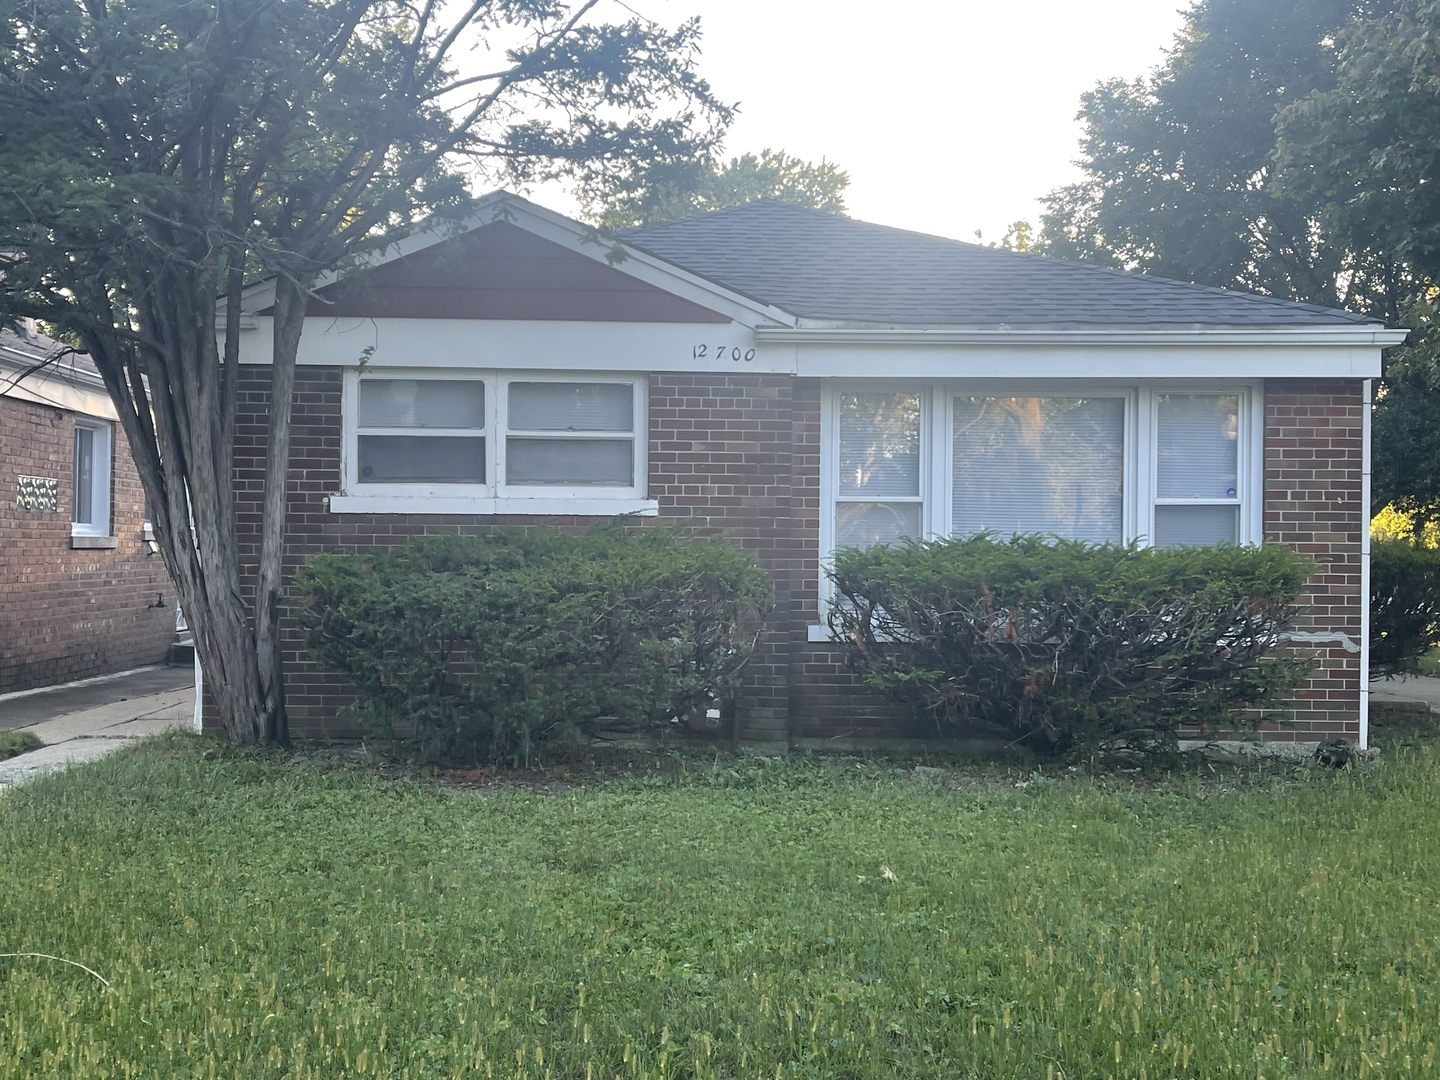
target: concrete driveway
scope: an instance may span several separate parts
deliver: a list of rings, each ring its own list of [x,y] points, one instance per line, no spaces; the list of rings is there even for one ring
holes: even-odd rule
[[[0,790],[36,775],[64,768],[70,764],[94,760],[111,753],[133,739],[174,729],[192,729],[194,709],[193,671],[189,668],[147,668],[115,678],[0,699],[0,729],[21,729],[29,731],[45,743],[43,748],[0,762]]]

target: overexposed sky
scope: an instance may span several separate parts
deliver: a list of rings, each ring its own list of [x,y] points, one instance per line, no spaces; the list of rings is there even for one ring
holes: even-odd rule
[[[988,241],[999,239],[1007,224],[1021,217],[1038,224],[1038,197],[1079,176],[1072,165],[1081,128],[1074,120],[1081,94],[1103,78],[1141,76],[1159,64],[1181,25],[1186,0],[687,0],[624,0],[627,6],[670,27],[692,14],[700,16],[704,33],[701,69],[722,100],[740,102],[741,112],[726,143],[727,157],[771,146],[812,161],[826,156],[850,173],[849,212],[861,219],[968,240],[980,228]]]

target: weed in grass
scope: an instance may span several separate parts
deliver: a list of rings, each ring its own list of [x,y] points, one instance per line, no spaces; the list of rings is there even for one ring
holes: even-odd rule
[[[1402,752],[1375,768],[1283,771],[1223,786],[1193,774],[1143,788],[1069,773],[917,782],[910,769],[875,763],[742,759],[548,796],[510,789],[449,796],[413,782],[381,783],[363,768],[323,770],[173,737],[12,791],[0,807],[0,949],[69,957],[105,974],[113,991],[68,965],[0,960],[0,1075],[320,1077],[840,1077],[1435,1076],[1440,1010],[1440,857],[1429,833],[1440,809],[1440,770],[1428,746]]]
[[[14,730],[0,730],[0,760],[5,760],[41,748],[44,744],[36,735],[23,729]]]

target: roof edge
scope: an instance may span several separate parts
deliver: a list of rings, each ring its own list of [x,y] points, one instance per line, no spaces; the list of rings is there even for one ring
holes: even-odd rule
[[[1183,327],[1097,327],[1067,328],[1008,326],[927,326],[905,325],[878,327],[811,326],[756,328],[757,341],[776,344],[914,344],[921,345],[1006,344],[1025,345],[1058,344],[1174,346],[1217,345],[1392,347],[1403,343],[1410,331],[1389,329],[1373,324],[1270,328],[1198,325]]]

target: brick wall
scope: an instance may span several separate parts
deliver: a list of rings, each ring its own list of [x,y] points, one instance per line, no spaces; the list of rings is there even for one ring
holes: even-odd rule
[[[843,746],[874,739],[918,738],[933,734],[932,726],[887,703],[848,673],[835,647],[806,641],[808,626],[819,623],[820,382],[786,375],[658,374],[650,378],[649,493],[660,502],[662,516],[725,533],[763,562],[776,586],[776,608],[771,627],[748,671],[737,706],[748,742]],[[1266,399],[1266,539],[1293,544],[1326,563],[1312,587],[1304,630],[1358,636],[1358,542],[1363,521],[1359,483],[1360,384],[1271,383]],[[439,531],[481,532],[497,525],[532,525],[537,519],[476,516],[331,514],[322,500],[340,487],[341,372],[330,368],[301,368],[297,376],[285,564],[288,572],[315,551],[399,545],[412,536]],[[249,580],[256,570],[269,371],[257,367],[244,373],[238,429],[237,472],[242,569]],[[1309,649],[1323,666],[1297,700],[1298,725],[1274,737],[1312,739],[1338,733],[1355,734],[1358,711],[1358,657],[1339,646]],[[298,733],[344,739],[360,733],[335,713],[350,697],[345,681],[310,664],[292,625],[285,625],[291,727]],[[582,528],[594,519],[548,518],[551,523]]]
[[[1307,741],[1341,736],[1353,739],[1358,735],[1361,620],[1360,545],[1370,515],[1362,500],[1362,385],[1357,381],[1271,380],[1265,386],[1265,542],[1284,543],[1313,558],[1321,567],[1299,602],[1304,611],[1297,631],[1322,636],[1344,635],[1343,640],[1295,646],[1316,663],[1315,672],[1294,698],[1293,724],[1267,734],[1268,738]]]
[[[115,549],[71,549],[71,520],[75,415],[60,409],[0,396],[0,693],[29,689],[163,662],[174,635],[176,597],[160,557],[148,555],[143,543],[144,496],[122,432],[115,424],[112,460],[112,532],[119,544]],[[17,508],[17,478],[23,474],[59,480],[59,504],[56,512],[20,512]],[[162,594],[165,607],[151,607]]]

